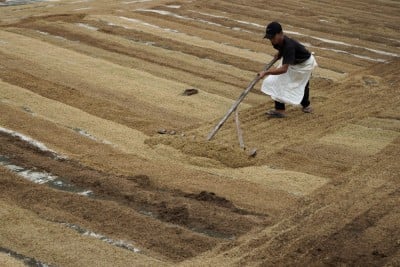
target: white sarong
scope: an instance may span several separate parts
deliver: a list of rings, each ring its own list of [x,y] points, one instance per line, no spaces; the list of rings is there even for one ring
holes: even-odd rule
[[[313,55],[303,63],[295,65],[290,65],[287,72],[283,74],[277,75],[270,75],[263,81],[261,91],[266,94],[271,96],[272,99],[279,102],[288,104],[299,105],[303,99],[305,87],[311,76],[312,72],[317,65],[317,64]],[[279,66],[279,68],[282,64],[282,60]]]

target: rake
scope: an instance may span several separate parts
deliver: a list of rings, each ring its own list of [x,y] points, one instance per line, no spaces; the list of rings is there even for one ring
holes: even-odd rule
[[[234,103],[225,115],[213,129],[209,134],[206,141],[210,141],[216,134],[230,116],[232,113],[236,111],[235,118],[238,134],[240,146],[242,148],[244,148],[244,144],[241,131],[240,126],[239,118],[237,109],[240,104],[248,94],[259,81],[261,78],[258,74],[245,90],[241,94],[238,99]],[[273,58],[264,68],[264,72],[265,71],[272,67],[274,64],[278,59],[277,58]]]

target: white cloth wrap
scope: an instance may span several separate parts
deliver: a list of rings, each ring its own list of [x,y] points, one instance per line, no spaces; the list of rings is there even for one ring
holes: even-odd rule
[[[312,54],[311,57],[303,63],[295,65],[289,65],[288,71],[286,73],[278,75],[270,75],[263,81],[261,89],[262,92],[268,95],[270,95],[273,100],[283,103],[296,105],[300,104],[304,95],[305,87],[311,76],[312,72],[317,65],[316,60]],[[279,66],[279,68],[282,64],[282,60]]]

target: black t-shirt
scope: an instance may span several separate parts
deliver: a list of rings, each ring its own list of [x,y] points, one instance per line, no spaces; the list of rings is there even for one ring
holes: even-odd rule
[[[282,46],[276,45],[274,45],[274,48],[278,50],[279,54],[278,58],[284,57],[283,58],[282,65],[288,64],[290,65],[294,65],[299,64],[304,62],[308,59],[310,58],[311,54],[304,46],[297,41],[288,37],[285,34],[284,39]]]

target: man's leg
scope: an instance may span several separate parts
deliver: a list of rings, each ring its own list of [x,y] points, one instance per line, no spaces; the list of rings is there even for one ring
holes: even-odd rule
[[[304,95],[303,98],[301,102],[302,108],[303,106],[302,111],[305,113],[312,113],[313,111],[313,110],[310,104],[309,97],[309,81],[308,81],[305,87]]]
[[[304,95],[303,98],[301,102],[302,107],[305,108],[309,106],[310,105],[309,96],[309,81],[308,81],[305,87]]]
[[[275,110],[279,111],[283,111],[281,112],[285,111],[285,104],[283,103],[281,103],[277,101],[275,101]]]

